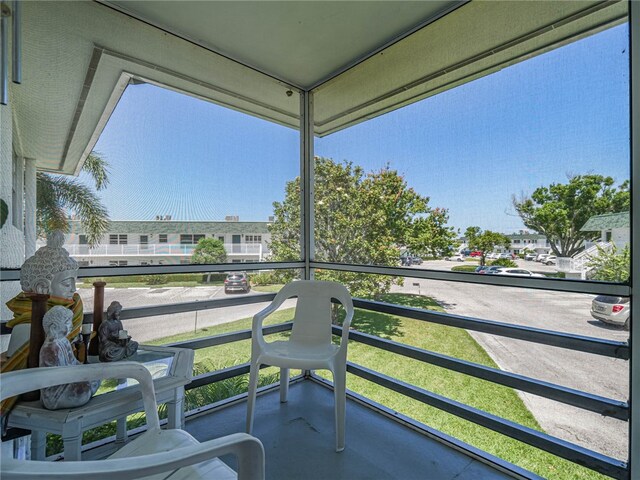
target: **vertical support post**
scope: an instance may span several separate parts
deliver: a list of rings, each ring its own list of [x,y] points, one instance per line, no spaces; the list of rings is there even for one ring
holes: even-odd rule
[[[630,408],[629,431],[629,467],[631,480],[640,480],[640,134],[638,130],[640,126],[640,2],[632,1],[629,4],[630,63],[630,104],[631,114],[630,123],[631,145],[631,236],[631,280],[630,346],[630,396],[629,400]]]
[[[313,274],[310,267],[310,262],[314,260],[315,255],[314,248],[314,204],[313,183],[314,170],[313,131],[313,94],[309,91],[303,91],[300,96],[301,106],[300,110],[301,114],[301,164],[300,168],[301,180],[301,253],[305,263],[304,279],[313,279]]]
[[[20,84],[22,80],[22,65],[21,60],[22,56],[21,31],[21,0],[13,0],[12,5],[13,12],[12,13],[12,79],[13,83]]]
[[[25,225],[24,223],[25,246],[25,259],[34,255],[36,250],[36,241],[37,237],[36,224],[36,217],[37,181],[36,160],[32,158],[25,158],[24,183],[25,208],[24,213]]]
[[[99,356],[99,341],[98,330],[103,319],[104,305],[104,288],[107,282],[98,281],[93,283],[94,289],[93,327],[94,337],[90,343],[88,352],[88,356],[95,357]]]
[[[0,2],[0,104],[4,105],[8,105],[8,72],[9,68],[8,33],[8,18],[11,14],[9,6],[4,2]]]
[[[43,318],[46,312],[47,302],[49,295],[41,294],[26,294],[31,301],[31,320],[30,331],[29,350],[27,360],[27,368],[35,368],[39,366],[39,354],[45,338],[43,327]],[[22,398],[28,401],[38,400],[40,396],[39,389],[34,391],[27,392],[22,395]]]

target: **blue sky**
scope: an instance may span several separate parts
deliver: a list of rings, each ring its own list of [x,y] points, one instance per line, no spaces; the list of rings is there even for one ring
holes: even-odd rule
[[[462,230],[471,225],[509,233],[524,227],[511,208],[511,196],[530,193],[538,186],[565,181],[570,174],[599,173],[613,176],[619,182],[629,177],[628,28],[622,25],[518,64],[491,75],[315,141],[315,154],[339,160],[349,160],[372,171],[388,164],[403,174],[412,188],[431,198],[430,206],[450,209],[450,224]],[[283,199],[285,183],[299,174],[299,143],[297,131],[180,94],[149,85],[128,87],[95,148],[111,163],[111,184],[101,194],[113,220],[152,220],[157,215],[169,214],[176,220],[223,220],[225,215],[238,215],[241,220],[265,220],[272,212],[272,201]]]

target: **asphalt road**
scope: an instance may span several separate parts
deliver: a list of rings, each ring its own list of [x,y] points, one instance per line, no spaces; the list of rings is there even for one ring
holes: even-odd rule
[[[607,326],[591,318],[590,312],[591,295],[544,291],[406,278],[404,287],[393,287],[397,291],[433,296],[448,312],[467,316],[625,342],[629,333],[617,328]],[[626,361],[536,344],[492,335],[470,332],[489,354],[501,369],[619,400],[627,400],[629,385],[629,367]],[[619,459],[627,459],[627,423],[602,416],[533,395],[519,392],[524,402],[547,433]],[[253,304],[201,312],[159,316],[124,321],[124,326],[135,340],[142,342],[249,317],[267,305]],[[226,296],[222,287],[172,287],[116,289],[106,287],[105,292],[105,305],[117,299],[125,308],[221,298]],[[453,266],[452,262],[432,261],[423,263],[419,268],[448,270]],[[554,271],[554,267],[549,267],[533,262],[518,261],[522,267],[539,272]],[[83,289],[79,291],[87,307],[93,304],[93,290]],[[287,308],[293,305],[294,300],[282,307]]]
[[[132,338],[139,342],[143,342],[187,332],[206,327],[225,323],[244,318],[251,317],[269,303],[254,304],[229,307],[197,312],[192,312],[133,319],[123,321],[123,326]],[[222,287],[199,287],[117,288],[105,287],[105,308],[114,300],[119,301],[124,309],[136,307],[197,301],[201,301],[232,296],[253,295],[260,293],[252,290],[249,294],[234,293],[229,295],[225,294]],[[93,289],[78,289],[86,308],[90,309],[93,304]],[[282,308],[289,308],[294,305],[295,299],[284,304]]]
[[[437,300],[448,312],[473,317],[625,342],[629,333],[619,328],[608,326],[591,318],[590,311],[591,295],[513,288],[508,289],[492,286],[407,278],[404,287],[396,287],[396,290],[427,295]],[[578,352],[480,333],[470,332],[502,369],[618,400],[627,400],[629,391],[629,367],[627,361]],[[525,403],[547,433],[619,459],[627,459],[627,423],[525,393],[519,392]],[[451,262],[439,262],[422,268],[448,269]],[[541,270],[539,264],[535,264],[537,272]]]

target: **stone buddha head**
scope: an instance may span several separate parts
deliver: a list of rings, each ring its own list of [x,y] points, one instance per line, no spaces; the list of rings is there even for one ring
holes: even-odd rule
[[[78,269],[78,264],[63,247],[64,241],[64,234],[59,231],[54,231],[47,236],[47,245],[38,249],[34,255],[25,261],[21,269],[20,280],[22,291],[30,293],[47,294],[51,296],[69,299],[73,297],[76,290],[76,281]]]

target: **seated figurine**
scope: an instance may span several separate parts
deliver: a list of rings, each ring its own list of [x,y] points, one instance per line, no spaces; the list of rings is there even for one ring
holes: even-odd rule
[[[119,318],[122,307],[119,302],[115,301],[109,305],[107,312],[107,319],[101,323],[98,331],[99,339],[99,358],[101,362],[106,362],[117,361],[132,356],[137,350],[138,346],[138,342],[132,341],[123,328],[122,323]]]
[[[39,354],[39,366],[44,367],[74,365],[80,364],[74,355],[72,346],[67,336],[72,326],[72,311],[62,306],[53,306],[43,317],[43,327],[46,337]],[[58,409],[79,407],[88,402],[100,385],[99,381],[81,382],[60,385],[41,389],[41,399],[45,408],[53,410]]]

